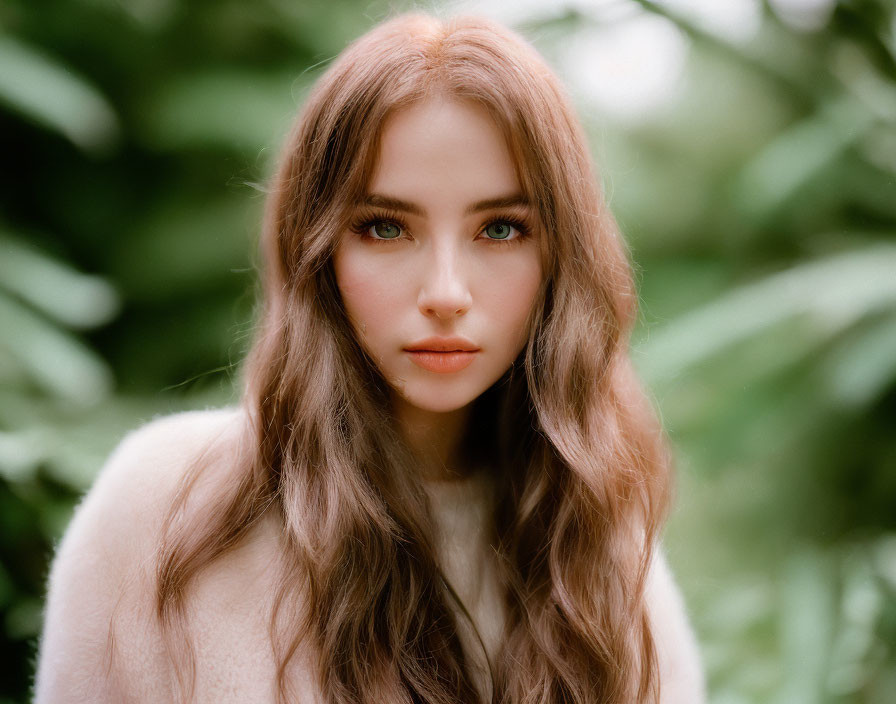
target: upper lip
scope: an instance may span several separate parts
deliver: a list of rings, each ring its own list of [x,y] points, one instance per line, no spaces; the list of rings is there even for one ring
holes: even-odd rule
[[[421,350],[446,352],[451,351],[477,351],[479,348],[466,338],[458,337],[430,337],[414,343],[403,349],[410,351],[423,351]]]

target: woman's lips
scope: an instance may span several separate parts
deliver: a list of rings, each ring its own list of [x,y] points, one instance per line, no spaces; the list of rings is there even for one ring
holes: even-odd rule
[[[460,351],[442,352],[426,350],[406,350],[415,364],[429,371],[440,373],[453,373],[463,369],[473,362],[474,358],[478,351]]]

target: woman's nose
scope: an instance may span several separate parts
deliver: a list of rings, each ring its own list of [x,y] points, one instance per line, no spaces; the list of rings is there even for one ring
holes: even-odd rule
[[[472,297],[468,283],[468,276],[463,259],[455,248],[448,246],[435,248],[430,254],[430,261],[423,267],[423,278],[418,298],[418,307],[424,315],[447,319],[462,315],[468,311],[472,304]]]

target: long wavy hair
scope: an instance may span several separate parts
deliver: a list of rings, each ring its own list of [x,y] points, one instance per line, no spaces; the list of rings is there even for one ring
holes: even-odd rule
[[[284,550],[269,627],[278,667],[278,700],[290,700],[289,668],[306,638],[316,654],[314,668],[323,700],[334,704],[484,701],[470,674],[471,655],[459,639],[459,600],[439,567],[428,498],[409,447],[396,431],[387,383],[360,345],[344,312],[330,256],[371,176],[383,124],[389,115],[436,92],[484,106],[505,134],[523,190],[538,212],[544,280],[531,316],[529,341],[510,369],[475,401],[465,443],[470,455],[486,462],[497,486],[490,527],[506,610],[506,630],[491,670],[491,701],[524,704],[652,702],[658,700],[658,667],[644,596],[646,574],[669,501],[669,462],[659,424],[633,372],[627,348],[637,305],[627,253],[600,191],[582,129],[558,80],[535,50],[521,36],[491,21],[474,17],[437,18],[414,12],[384,21],[346,48],[317,82],[294,125],[270,185],[263,227],[263,306],[254,346],[244,365],[244,404],[250,423],[248,450],[232,482],[220,485],[218,500],[170,524],[158,560],[156,608],[170,650],[181,650],[176,670],[187,699],[195,675],[185,609],[191,581],[202,569],[232,549],[266,510],[280,512]],[[185,490],[171,512],[184,507]]]

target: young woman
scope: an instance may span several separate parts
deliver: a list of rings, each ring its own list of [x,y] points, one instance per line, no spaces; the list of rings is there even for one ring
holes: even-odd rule
[[[124,439],[77,512],[53,564],[36,688],[37,702],[443,702],[699,704],[704,698],[696,647],[680,597],[657,545],[669,495],[669,467],[660,429],[633,375],[626,349],[636,301],[624,247],[595,180],[582,131],[556,78],[526,41],[504,28],[477,18],[438,19],[414,13],[386,21],[348,47],[318,82],[289,137],[270,190],[263,233],[265,303],[255,346],[245,366],[244,402],[236,409],[186,413],[156,420]]]

